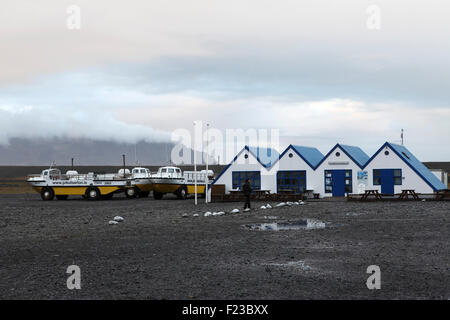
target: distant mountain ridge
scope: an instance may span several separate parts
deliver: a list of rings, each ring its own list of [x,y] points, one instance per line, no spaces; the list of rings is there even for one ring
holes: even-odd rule
[[[75,165],[109,165],[118,166],[122,165],[122,155],[125,154],[127,165],[133,165],[137,162],[148,165],[167,165],[171,163],[170,157],[174,144],[169,142],[167,143],[152,143],[141,141],[135,144],[121,143],[110,141],[101,141],[85,139],[65,139],[61,138],[47,139],[35,139],[11,138],[9,145],[0,145],[0,165],[41,166],[49,166],[54,160],[57,165],[71,165],[71,158],[74,158]],[[199,152],[197,154],[198,163],[200,164],[203,155]],[[210,163],[213,164],[214,160],[210,158]],[[193,160],[193,152],[191,149],[191,155]]]

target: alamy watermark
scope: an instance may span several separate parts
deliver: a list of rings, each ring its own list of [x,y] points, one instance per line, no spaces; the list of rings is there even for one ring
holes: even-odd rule
[[[377,5],[369,5],[371,6],[367,7],[366,12],[368,15],[368,17],[366,21],[366,25],[369,30],[380,30],[381,28],[381,8]]]
[[[227,164],[234,160],[240,163],[250,163],[258,161],[265,164],[269,167],[277,162],[280,145],[280,140],[279,129],[258,129],[254,128],[244,129],[238,128],[221,130],[209,126],[208,123],[201,121],[195,121],[193,127],[193,132],[187,129],[177,129],[172,132],[172,140],[175,144],[171,152],[171,162],[176,165],[192,165],[194,162],[194,156],[193,151],[195,150],[197,157],[196,164],[204,164],[208,158],[209,164]],[[241,157],[234,159],[235,157],[245,146],[249,147],[248,152],[252,154],[252,157]]]
[[[77,290],[81,289],[81,270],[79,266],[75,265],[71,265],[67,267],[66,273],[71,275],[67,278],[67,280],[66,284],[68,289],[71,290],[77,289]]]
[[[67,14],[66,25],[69,30],[80,30],[81,28],[81,9],[79,6],[75,5],[71,5],[67,7],[66,12]]]
[[[371,274],[368,278],[366,282],[366,285],[369,290],[372,290],[377,289],[377,290],[381,289],[381,271],[379,266],[375,265],[371,265],[367,267],[366,273]]]

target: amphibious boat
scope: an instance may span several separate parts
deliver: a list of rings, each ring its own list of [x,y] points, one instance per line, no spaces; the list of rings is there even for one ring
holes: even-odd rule
[[[195,194],[195,179],[197,183],[197,193],[205,197],[206,183],[213,174],[213,173],[210,169],[208,173],[205,171],[200,172],[188,171],[182,172],[182,170],[177,167],[168,166],[159,168],[157,173],[153,175],[151,179],[153,186],[153,195],[155,199],[159,200],[163,198],[164,194],[173,193],[180,199],[186,199],[189,194]]]
[[[132,184],[133,180],[131,176],[126,174],[122,169],[116,174],[96,174],[92,172],[85,174],[79,174],[74,170],[69,170],[63,175],[59,169],[50,167],[44,170],[39,174],[29,175],[27,181],[32,187],[36,191],[41,195],[42,200],[48,201],[52,200],[56,197],[59,200],[64,200],[73,195],[78,195],[89,200],[97,200],[101,198],[110,198],[116,193],[124,192],[129,188],[133,188]]]

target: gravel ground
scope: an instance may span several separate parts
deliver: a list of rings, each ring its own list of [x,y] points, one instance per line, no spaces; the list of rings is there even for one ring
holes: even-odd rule
[[[201,204],[195,208],[192,198],[186,201],[171,199],[157,201],[150,198],[130,200],[123,198],[94,202],[76,200],[43,202],[37,195],[0,195],[0,299],[450,299],[450,293],[450,222],[450,202],[403,202],[363,203],[339,201],[312,201],[302,206],[285,207],[219,216],[202,216],[207,211],[230,211],[234,208],[241,208],[242,204],[228,203]],[[247,230],[245,225],[251,223],[294,221],[312,217],[327,223],[326,229],[309,230],[263,231]],[[367,275],[366,270],[369,265],[378,265],[381,269],[381,290],[368,290],[366,286]],[[66,268],[74,264],[81,268],[81,290],[68,290]],[[117,215],[122,216],[125,220],[117,225],[109,225],[108,221]],[[254,203],[254,207],[260,207],[263,203]]]

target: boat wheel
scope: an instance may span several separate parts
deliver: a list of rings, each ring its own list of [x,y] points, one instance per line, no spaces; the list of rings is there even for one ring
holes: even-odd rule
[[[89,187],[86,191],[85,195],[87,200],[97,200],[99,199],[101,194],[100,193],[99,189],[95,187]]]
[[[128,188],[125,190],[125,194],[127,198],[131,199],[136,197],[138,193],[138,191],[136,187],[132,187],[134,188]]]
[[[178,199],[180,199],[185,200],[187,197],[187,191],[185,187],[182,187],[178,190],[177,195]]]
[[[41,191],[41,196],[42,200],[47,201],[53,200],[54,196],[54,192],[52,188],[50,187],[43,187]]]

